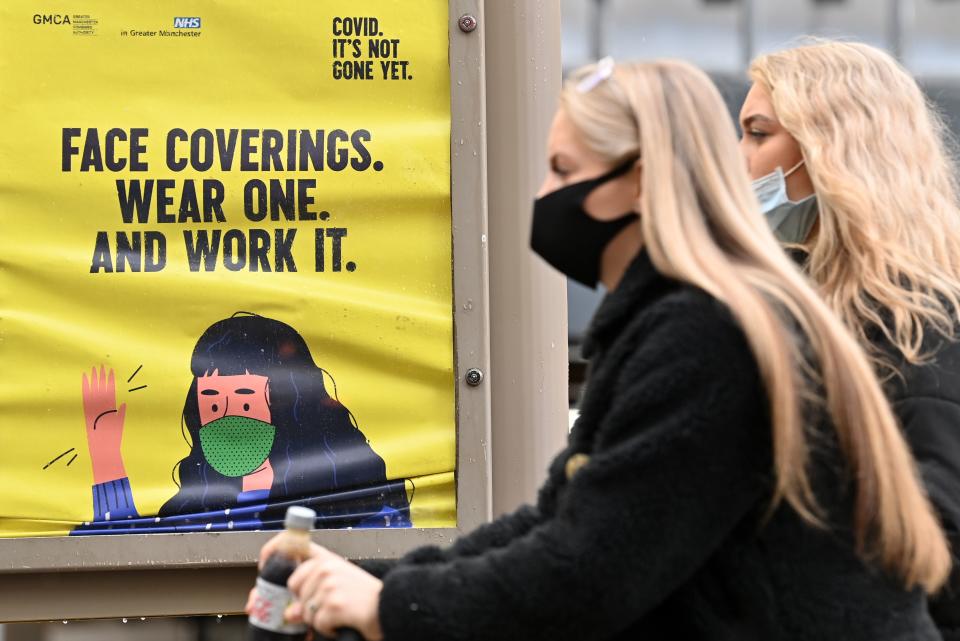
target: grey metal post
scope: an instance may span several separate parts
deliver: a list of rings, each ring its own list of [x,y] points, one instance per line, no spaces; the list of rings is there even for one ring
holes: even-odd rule
[[[533,499],[551,458],[563,446],[568,425],[566,284],[564,280],[528,250],[531,202],[545,171],[545,138],[555,107],[561,80],[559,0],[499,0],[485,4],[488,138],[489,250],[490,285],[493,485],[493,511],[495,516]]]
[[[755,5],[754,0],[740,0],[740,7],[739,26],[742,64],[744,69],[748,68],[754,54],[755,48],[754,32],[755,30]]]
[[[899,61],[904,62],[907,44],[907,23],[912,22],[915,12],[914,0],[890,0],[889,11],[888,38],[890,51]]]
[[[900,61],[902,54],[902,0],[890,0],[889,8],[888,27],[888,37],[890,52]]]
[[[604,22],[607,11],[607,0],[593,0],[590,11],[590,22],[589,45],[590,54],[593,60],[598,60],[603,57],[606,49],[605,45],[604,30]]]

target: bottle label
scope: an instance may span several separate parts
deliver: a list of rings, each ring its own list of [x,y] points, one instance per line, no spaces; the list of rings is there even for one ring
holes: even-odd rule
[[[308,630],[307,625],[300,623],[289,623],[284,621],[284,612],[293,601],[293,596],[289,590],[258,577],[256,584],[256,595],[249,619],[249,623],[260,628],[284,634],[303,634]]]

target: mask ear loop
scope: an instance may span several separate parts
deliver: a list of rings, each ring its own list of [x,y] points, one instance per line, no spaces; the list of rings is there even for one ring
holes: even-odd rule
[[[798,169],[802,165],[805,163],[805,159],[803,158],[790,169],[784,173],[784,178],[788,177]]]
[[[643,162],[640,153],[637,152],[626,155],[616,167],[611,178],[617,178],[631,172],[638,167],[642,167]],[[640,200],[641,186],[638,182],[636,186],[637,192],[637,197],[634,205],[638,208],[636,212],[639,217]]]
[[[635,152],[624,157],[618,162],[614,166],[609,172],[600,176],[595,180],[601,184],[622,176],[628,173],[634,168],[635,164],[641,160],[641,157]]]
[[[785,189],[786,185],[785,179],[795,172],[799,167],[805,163],[805,158],[800,158],[802,159],[789,170],[783,174],[784,181],[783,183]],[[789,199],[789,194],[786,194],[788,201]]]
[[[632,153],[623,157],[614,167],[611,171],[597,179],[600,184],[619,178],[631,172],[638,164],[642,164],[642,159],[639,153]],[[638,194],[639,192],[639,184],[638,186]]]

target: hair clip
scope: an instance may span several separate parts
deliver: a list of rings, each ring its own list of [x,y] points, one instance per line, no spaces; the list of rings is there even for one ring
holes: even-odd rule
[[[615,60],[610,56],[606,56],[597,62],[593,71],[587,76],[578,82],[575,88],[578,93],[585,93],[589,92],[612,75],[615,67]]]

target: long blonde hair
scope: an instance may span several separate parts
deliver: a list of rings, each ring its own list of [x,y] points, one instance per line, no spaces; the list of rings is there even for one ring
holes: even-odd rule
[[[928,355],[923,345],[926,328],[952,339],[960,310],[960,208],[955,167],[946,151],[947,129],[912,77],[893,58],[879,49],[859,43],[812,39],[813,43],[758,57],[750,67],[750,78],[770,93],[777,118],[800,145],[818,199],[820,230],[811,243],[807,270],[828,303],[871,354],[879,369],[896,370],[896,360],[875,347],[868,334],[879,329],[907,362],[922,363]]]
[[[697,286],[727,305],[745,332],[769,397],[776,478],[772,507],[784,499],[807,521],[818,525],[820,512],[808,476],[809,445],[802,415],[822,383],[825,403],[856,485],[854,523],[858,551],[902,577],[906,586],[921,585],[931,593],[943,583],[951,567],[947,542],[917,476],[916,466],[863,350],[807,282],[779,246],[758,209],[737,144],[732,121],[720,95],[707,76],[693,66],[676,61],[618,64],[609,78],[584,93],[576,85],[597,69],[593,65],[574,73],[561,94],[561,104],[588,146],[612,162],[638,154],[643,167],[639,207],[644,245],[657,269],[667,276]],[[808,381],[813,362],[817,364],[813,379]],[[807,337],[800,341],[794,326]]]

